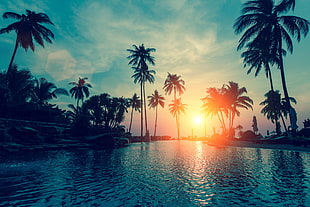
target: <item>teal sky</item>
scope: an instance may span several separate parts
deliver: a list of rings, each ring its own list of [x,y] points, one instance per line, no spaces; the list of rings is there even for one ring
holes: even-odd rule
[[[55,26],[45,25],[55,33],[55,39],[52,45],[47,43],[44,48],[36,44],[35,53],[19,48],[14,62],[21,68],[27,68],[37,77],[44,77],[53,82],[59,87],[70,89],[69,82],[75,81],[80,77],[88,77],[93,87],[90,91],[92,95],[107,93],[116,97],[131,97],[135,92],[139,94],[139,86],[134,84],[131,76],[133,72],[126,58],[129,54],[126,50],[134,44],[139,45],[143,43],[147,47],[153,47],[157,50],[153,55],[156,60],[156,65],[150,69],[156,70],[155,83],[147,86],[147,95],[151,95],[156,88],[164,96],[162,88],[167,72],[180,74],[186,83],[187,92],[182,96],[182,101],[188,105],[187,113],[181,119],[183,125],[181,134],[188,137],[194,128],[194,135],[202,136],[202,126],[194,126],[191,120],[200,113],[201,99],[206,95],[205,89],[209,87],[220,87],[229,81],[234,81],[247,88],[248,94],[254,101],[254,111],[241,111],[241,117],[237,118],[236,124],[240,124],[246,129],[251,129],[253,115],[257,116],[259,131],[265,135],[267,129],[272,131],[275,127],[260,114],[261,107],[259,103],[264,99],[264,95],[269,89],[269,84],[263,72],[256,79],[253,74],[247,75],[240,57],[241,52],[236,51],[237,42],[240,36],[235,34],[232,26],[235,20],[240,14],[241,5],[245,0],[143,0],[41,0],[13,0],[0,2],[0,14],[9,11],[24,14],[26,9],[47,14]],[[310,104],[309,59],[310,39],[307,37],[302,39],[300,43],[294,42],[294,53],[286,56],[284,60],[288,88],[290,96],[295,97],[298,102],[296,106],[300,129],[304,119],[310,118]],[[172,97],[166,96],[166,107],[160,110],[158,134],[176,136],[175,122],[168,110]],[[6,70],[13,51],[15,39],[15,32],[0,35],[0,68]],[[309,20],[310,0],[296,0],[296,7],[294,13],[289,13]],[[278,69],[273,68],[273,76],[275,80],[275,88],[281,91],[280,76]],[[55,101],[64,109],[68,103],[75,103],[74,99],[61,97]],[[217,120],[208,119],[208,134],[212,133],[213,127],[218,127]],[[10,25],[14,20],[0,18],[0,28]],[[153,132],[154,110],[150,110],[149,115],[149,124]],[[138,114],[136,114],[134,132],[139,133],[139,125]],[[124,124],[128,126],[128,115]]]

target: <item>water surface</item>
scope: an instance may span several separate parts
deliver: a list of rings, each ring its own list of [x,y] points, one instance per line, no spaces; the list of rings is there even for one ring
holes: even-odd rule
[[[253,205],[258,206],[310,206],[310,153],[277,150],[230,147],[222,148],[215,148],[199,142],[185,141],[163,141],[142,144],[136,143],[124,148],[109,150],[92,150],[58,151],[22,153],[11,154],[0,157],[0,206],[222,206],[226,205],[243,206]]]

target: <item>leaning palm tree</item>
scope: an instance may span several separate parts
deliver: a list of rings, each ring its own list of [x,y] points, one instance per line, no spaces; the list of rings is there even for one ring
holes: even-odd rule
[[[6,19],[9,18],[17,19],[18,21],[11,24],[4,28],[0,30],[0,34],[7,33],[12,32],[10,31],[15,31],[17,35],[16,38],[14,50],[9,65],[7,74],[9,74],[12,67],[17,50],[19,46],[23,47],[26,51],[30,47],[33,52],[35,48],[34,46],[33,39],[44,48],[44,40],[50,43],[52,43],[51,37],[53,40],[54,36],[51,30],[41,25],[42,24],[49,24],[54,25],[46,14],[42,13],[36,13],[30,10],[26,10],[26,14],[21,15],[13,12],[5,12],[2,17]]]
[[[309,21],[300,17],[289,15],[290,16],[282,15],[290,10],[294,10],[295,6],[295,0],[283,0],[276,4],[274,0],[252,0],[245,3],[242,10],[242,14],[236,21],[234,25],[235,31],[238,34],[245,31],[239,41],[238,51],[249,43],[253,45],[269,45],[269,46],[273,45],[274,50],[272,51],[274,55],[278,55],[279,59],[278,66],[280,70],[282,86],[285,100],[290,110],[290,122],[293,130],[297,130],[296,119],[296,115],[292,109],[289,99],[289,96],[286,84],[283,60],[283,46],[285,43],[287,49],[291,54],[293,51],[293,42],[291,37],[295,37],[299,43],[301,36],[306,36],[309,30]]]
[[[176,118],[176,122],[177,130],[178,139],[180,139],[180,117],[181,113],[185,113],[186,108],[187,104],[183,104],[181,101],[181,98],[178,99],[174,100],[173,99],[171,104],[169,104],[169,110],[172,115]]]
[[[230,81],[226,86],[225,94],[224,95],[228,97],[226,99],[228,102],[230,114],[229,112],[229,130],[233,130],[233,125],[236,114],[238,116],[240,116],[240,112],[237,108],[251,109],[253,110],[252,104],[253,106],[253,100],[247,96],[242,95],[245,93],[247,93],[247,91],[245,87],[239,88],[239,87],[238,83],[237,83]]]
[[[157,90],[155,90],[153,94],[150,96],[148,96],[149,102],[148,106],[151,108],[155,108],[155,120],[154,133],[154,137],[156,136],[157,122],[158,109],[158,105],[160,105],[163,109],[164,107],[165,102],[165,98],[161,95],[159,94]]]
[[[170,95],[173,91],[174,95],[174,100],[176,100],[176,94],[182,95],[185,91],[186,89],[184,85],[185,85],[185,81],[180,78],[182,77],[176,74],[170,74],[168,71],[168,75],[164,83],[164,84],[163,88],[166,94],[166,95]]]
[[[91,85],[91,84],[86,83],[87,77],[83,77],[85,78],[79,78],[78,82],[71,82],[68,84],[73,85],[74,85],[74,87],[70,89],[71,96],[75,98],[77,101],[77,109],[79,106],[79,101],[82,101],[83,103],[84,97],[88,98],[89,96],[89,88],[93,87]]]
[[[39,79],[35,79],[35,86],[33,92],[32,102],[35,102],[39,104],[40,105],[45,105],[49,103],[47,102],[53,99],[58,97],[56,96],[58,95],[66,95],[68,96],[69,94],[66,89],[62,88],[57,88],[55,84],[51,82],[48,82],[45,78],[41,78],[38,80]]]
[[[224,95],[223,94],[223,88],[219,88],[210,87],[212,88],[207,88],[206,91],[207,95],[203,98],[201,99],[203,103],[202,108],[204,113],[212,117],[215,116],[217,116],[220,123],[222,130],[223,128],[223,134],[226,130],[226,126],[225,123],[224,114],[227,114],[226,100]]]
[[[141,105],[141,101],[139,97],[135,92],[133,96],[133,97],[129,99],[129,104],[131,108],[131,111],[130,122],[128,131],[130,134],[132,125],[133,117],[133,112],[136,111],[140,112]]]

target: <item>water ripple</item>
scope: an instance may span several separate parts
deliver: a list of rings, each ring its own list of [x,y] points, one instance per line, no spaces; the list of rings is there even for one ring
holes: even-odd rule
[[[235,206],[268,206],[272,205],[291,206],[305,206],[310,205],[310,159],[308,153],[271,150],[240,148],[230,148],[218,149],[196,142],[178,141],[180,142],[157,142],[146,144],[134,144],[126,148],[96,151],[92,150],[39,152],[41,154],[16,154],[0,160],[0,206],[127,206],[222,206],[226,205]]]

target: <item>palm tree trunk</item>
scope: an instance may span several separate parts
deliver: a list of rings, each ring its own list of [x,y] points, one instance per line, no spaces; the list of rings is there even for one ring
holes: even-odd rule
[[[155,111],[155,120],[154,133],[154,138],[156,135],[157,121],[157,118],[158,106],[156,106]]]
[[[141,101],[141,109],[140,113],[141,119],[140,117],[141,124],[140,122],[141,126],[140,124],[141,137],[141,141],[144,141],[143,136],[143,123],[144,125],[143,120],[143,84],[142,81],[140,85]]]
[[[221,119],[222,120],[223,132],[226,132],[226,127],[224,117],[222,111],[220,111]]]
[[[143,90],[144,102],[144,106],[145,120],[145,125],[146,137],[148,140],[149,142],[149,134],[148,130],[147,117],[146,103],[145,88],[145,81],[143,84]]]
[[[174,102],[176,99],[176,89],[174,89]]]
[[[230,111],[228,119],[229,119],[229,123],[228,128],[229,126],[228,130],[230,131],[232,127],[232,122],[233,110],[232,112],[233,109],[230,110],[232,111]]]
[[[280,115],[284,128],[286,133],[288,132],[286,124],[282,114],[281,112]]]
[[[234,130],[233,129],[234,122],[235,116],[235,112],[232,112],[231,122],[230,131],[231,133],[235,134]],[[235,108],[232,110],[237,110]]]
[[[79,97],[77,100],[77,109],[78,111],[79,101]]]
[[[271,89],[271,91],[274,91],[273,83],[272,78],[271,72],[268,62],[265,67],[266,67],[269,80]]]
[[[217,114],[217,116],[218,118],[221,126],[224,132],[224,128],[225,128],[223,123],[223,119],[222,121],[219,111]]]
[[[7,79],[11,71],[15,57],[18,47],[18,45],[17,36],[16,39],[14,50],[9,64],[7,72]]]
[[[128,131],[130,134],[132,125],[133,115],[134,107],[132,105],[131,115],[129,129]]]
[[[176,115],[176,121],[177,129],[178,141],[180,138],[180,128],[179,117],[177,113]]]
[[[290,126],[294,134],[295,132],[298,127],[296,123],[297,122],[297,118],[296,114],[295,110],[292,110],[292,106],[291,106],[288,92],[286,84],[286,82],[284,68],[282,53],[280,53],[282,51],[279,51],[280,56],[280,68],[281,80],[284,96],[286,103],[287,110],[289,111],[290,125]],[[282,41],[280,41],[280,49],[282,49]],[[294,112],[295,114],[293,114]]]

